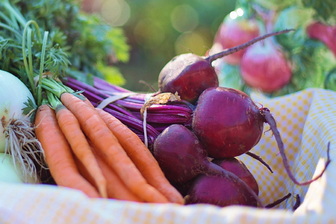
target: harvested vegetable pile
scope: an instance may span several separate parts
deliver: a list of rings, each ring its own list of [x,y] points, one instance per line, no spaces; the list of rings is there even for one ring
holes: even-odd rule
[[[9,115],[14,116],[3,119],[1,130],[1,153],[12,154],[12,165],[16,168],[21,167],[22,175],[18,171],[16,181],[40,182],[38,176],[44,176],[44,169],[38,171],[36,167],[45,167],[43,163],[34,164],[42,155],[38,142],[34,145],[35,138],[32,125],[35,110],[42,102],[43,97],[40,85],[35,85],[36,79],[47,71],[57,76],[63,76],[65,72],[77,75],[83,79],[89,79],[94,75],[108,79],[114,78],[115,83],[121,84],[123,80],[117,70],[110,65],[110,61],[106,60],[107,56],[112,56],[126,62],[128,58],[128,49],[121,31],[102,24],[98,17],[81,14],[78,5],[72,1],[55,1],[53,5],[48,1],[13,1],[1,0],[0,25],[0,64],[1,74],[3,78],[1,83],[2,87],[1,104],[4,109],[9,108]],[[1,71],[9,72],[18,78],[22,83],[15,80],[11,81],[10,75]],[[105,77],[102,72],[106,70],[112,71]],[[100,38],[94,34],[99,34]],[[82,53],[85,48],[86,53]]]
[[[103,61],[96,61],[90,62],[92,71],[88,71],[90,66],[80,66],[86,59],[81,57],[82,61],[70,57],[65,49],[68,45],[57,42],[54,35],[62,38],[62,31],[56,34],[40,26],[38,21],[32,20],[26,21],[20,10],[27,5],[18,4],[16,8],[8,2],[4,2],[3,22],[2,27],[6,28],[2,37],[7,44],[1,45],[7,61],[2,64],[4,69],[11,72],[21,79],[30,89],[33,99],[26,97],[18,100],[26,100],[24,109],[29,111],[36,136],[31,138],[41,143],[43,158],[35,158],[34,162],[43,163],[47,166],[52,178],[57,185],[80,190],[90,197],[115,198],[119,199],[146,202],[167,203],[167,202],[183,204],[183,198],[179,193],[168,181],[151,153],[136,135],[111,115],[96,108],[79,93],[74,91],[60,82],[61,74],[71,74],[81,71],[84,77],[85,72],[91,72]],[[15,150],[25,151],[25,147],[21,149],[10,148],[6,152],[16,159],[20,158],[20,153],[14,154]],[[93,26],[80,23],[77,28],[102,28],[100,24]],[[72,6],[72,10],[76,9],[74,4],[68,3],[62,7]],[[61,39],[70,41],[69,33]],[[109,47],[110,42],[104,41],[103,47]],[[68,69],[69,63],[78,70]],[[99,44],[99,37],[95,36],[96,40],[90,40]],[[82,20],[78,19],[69,24],[73,25]],[[22,166],[26,166],[25,161],[17,163]],[[12,74],[2,72],[3,76],[9,76]],[[6,144],[11,144],[11,139],[6,139]],[[100,54],[96,52],[92,55],[96,57]],[[16,52],[12,57],[8,53]],[[99,50],[103,53],[110,53],[105,51]],[[91,55],[87,51],[85,55]]]
[[[32,132],[23,132],[28,134],[28,148],[23,144],[14,144],[12,138],[5,138],[6,153],[12,157],[14,165],[24,170],[28,166],[43,183],[50,183],[79,190],[91,198],[107,198],[140,202],[185,204],[206,203],[220,206],[239,205],[270,208],[291,196],[285,192],[283,197],[271,204],[264,206],[258,195],[259,187],[253,175],[237,157],[246,154],[261,162],[272,172],[271,167],[257,155],[249,151],[257,145],[263,133],[265,123],[269,126],[274,136],[288,176],[297,185],[307,185],[321,177],[330,162],[329,155],[329,144],[327,149],[328,159],[322,171],[315,178],[302,182],[298,181],[292,173],[275,119],[268,108],[259,106],[245,93],[239,90],[220,86],[217,74],[212,65],[213,61],[256,45],[261,41],[291,32],[293,29],[285,29],[259,36],[245,43],[206,57],[189,54],[180,55],[171,60],[162,70],[158,77],[158,91],[154,93],[139,94],[110,83],[112,77],[121,77],[110,65],[108,59],[112,55],[124,61],[127,48],[119,32],[112,34],[113,28],[102,25],[98,18],[79,14],[78,7],[71,1],[62,1],[54,8],[48,5],[46,1],[40,1],[37,5],[19,1],[11,3],[5,0],[1,2],[4,9],[1,13],[0,24],[2,28],[0,35],[2,56],[1,61],[2,76],[15,77],[28,89],[19,109]],[[35,16],[47,9],[50,9],[51,18]],[[9,122],[6,120],[1,123],[6,130]],[[15,136],[21,132],[14,129]],[[18,129],[18,123],[12,124]]]
[[[128,125],[145,142],[146,133],[148,146],[168,179],[185,197],[187,204],[200,203],[206,203],[224,206],[235,204],[243,205],[272,207],[287,199],[290,195],[283,193],[284,197],[275,202],[268,205],[263,205],[258,198],[258,184],[251,173],[237,156],[245,154],[260,161],[272,174],[272,168],[257,155],[249,152],[259,141],[262,134],[264,119],[268,119],[276,137],[286,170],[291,180],[299,186],[307,185],[320,178],[330,162],[329,157],[329,146],[326,150],[328,159],[323,170],[313,179],[301,182],[295,178],[288,164],[280,134],[277,130],[275,122],[267,108],[258,108],[246,94],[237,90],[220,87],[207,88],[201,95],[196,104],[192,104],[184,100],[172,99],[158,93],[146,94],[133,92],[108,83],[96,77],[93,87],[72,78],[67,78],[63,82],[75,90],[84,90],[83,94],[95,105],[120,118],[122,122]],[[222,145],[218,149],[211,145],[206,145],[204,140],[194,134],[207,127],[206,133],[210,143]],[[148,96],[162,100],[153,100],[154,104],[146,106]],[[145,120],[141,111],[144,106],[148,110]],[[195,119],[203,123],[205,127],[196,127]],[[255,122],[255,130],[251,132],[251,119]],[[147,133],[141,132],[141,123],[146,127]],[[249,186],[235,179],[238,177],[245,181]],[[198,118],[202,115],[209,118],[209,120]],[[220,138],[224,138],[228,144],[224,144]],[[227,194],[232,194],[234,198],[228,198]],[[175,116],[171,116],[170,111],[174,111]],[[244,116],[247,121],[241,123]],[[159,115],[163,119],[155,119]],[[162,105],[158,102],[167,102]],[[217,107],[224,104],[228,106]],[[241,144],[238,148],[233,146]],[[230,125],[236,127],[231,129]]]
[[[286,156],[280,133],[277,129],[275,120],[267,108],[257,106],[248,95],[238,90],[219,86],[218,79],[211,66],[211,62],[225,56],[249,46],[263,39],[288,32],[291,30],[285,30],[280,32],[267,34],[244,44],[210,56],[205,59],[200,56],[189,54],[180,55],[171,60],[162,70],[159,76],[159,91],[151,94],[140,94],[114,86],[96,77],[93,86],[88,85],[72,78],[63,79],[64,83],[76,91],[84,90],[83,94],[94,105],[116,115],[126,124],[133,129],[153,153],[165,175],[172,185],[176,187],[185,198],[187,204],[200,203],[206,203],[224,206],[236,204],[243,205],[264,207],[258,196],[258,186],[252,175],[241,161],[237,160],[238,168],[234,169],[225,168],[227,160],[235,161],[236,157],[246,153],[257,159],[271,169],[261,158],[249,152],[259,141],[263,133],[264,123],[267,123],[275,136],[286,171],[293,182],[298,185],[307,185],[318,179],[326,169],[330,161],[328,160],[323,171],[314,179],[302,182],[298,181],[293,174]],[[175,117],[166,116],[165,112],[174,109]],[[159,114],[164,118],[154,120]],[[210,191],[208,186],[217,186]],[[247,183],[240,178],[247,178]],[[144,129],[139,128],[142,122]],[[227,195],[233,195],[230,199]]]

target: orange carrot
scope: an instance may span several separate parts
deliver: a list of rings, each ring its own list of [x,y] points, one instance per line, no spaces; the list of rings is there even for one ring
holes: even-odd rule
[[[111,167],[109,167],[107,163],[102,159],[100,155],[98,155],[98,152],[92,148],[92,150],[101,169],[107,181],[107,192],[108,198],[120,200],[123,200],[137,202],[145,202],[128,189]],[[79,170],[84,177],[91,182],[93,182],[94,181],[92,176],[88,173],[87,169],[78,159],[76,162],[79,169]]]
[[[99,192],[101,196],[105,198],[107,197],[106,186],[106,180],[102,172],[87,140],[86,137],[82,131],[79,123],[77,119],[64,105],[61,104],[55,108],[57,121],[61,130],[66,138],[71,147],[71,149],[75,155],[83,164],[87,169],[91,176],[93,177],[95,185]]]
[[[79,190],[83,192],[88,196],[94,198],[98,198],[100,196],[96,189],[84,178],[80,174],[76,166],[70,147],[57,122],[55,111],[47,105],[41,105],[38,109],[36,113],[35,122],[36,130],[35,128],[36,136],[41,144],[44,151],[45,157],[46,162],[50,170],[50,172],[55,181],[57,185]]]
[[[182,196],[170,183],[165,176],[157,161],[149,150],[137,135],[132,131],[125,125],[120,121],[112,115],[101,109],[96,108],[101,118],[102,118],[119,141],[119,142],[126,152],[145,178],[147,182],[156,188],[169,199],[173,203],[183,204],[184,200]]]
[[[163,203],[169,203],[168,199],[156,189],[148,183],[121,146],[116,138],[98,114],[98,112],[93,108],[85,103],[84,101],[69,93],[63,93],[61,96],[61,102],[77,117],[82,129],[88,138],[106,161],[117,174],[128,188],[136,195],[140,197],[146,202]]]

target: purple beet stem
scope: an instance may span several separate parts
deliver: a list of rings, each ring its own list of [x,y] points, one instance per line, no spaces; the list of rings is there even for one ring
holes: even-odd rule
[[[213,55],[207,57],[206,60],[210,63],[211,63],[216,60],[225,56],[232,54],[249,46],[257,42],[267,38],[273,36],[289,32],[295,30],[293,29],[286,29],[281,31],[269,33],[255,38],[243,44],[239,45],[235,47],[230,48],[226,50]]]
[[[290,179],[296,184],[301,186],[310,184],[318,179],[323,175],[331,161],[330,158],[330,142],[328,143],[327,154],[327,161],[324,168],[319,175],[318,175],[314,178],[310,180],[302,182],[300,182],[296,179],[291,170],[289,164],[287,157],[285,153],[284,146],[281,136],[277,128],[276,122],[274,118],[270,112],[269,109],[265,108],[261,108],[260,112],[263,116],[267,124],[268,123],[269,124],[277,143],[279,150],[280,154],[282,158],[285,169]]]
[[[171,124],[176,123],[182,124],[186,126],[190,126],[193,109],[188,105],[182,102],[174,102],[168,105],[153,105],[147,109],[147,134],[150,141],[151,142],[167,127]],[[143,126],[142,115],[140,114],[140,110],[145,102],[146,94],[142,94],[133,92],[134,94],[125,98],[117,100],[107,105],[104,110],[115,116],[136,133],[139,137],[143,139]],[[111,84],[101,79],[94,77],[94,87],[78,80],[69,77],[63,81],[68,86],[76,91],[84,91],[83,95],[90,100],[94,106],[98,106],[101,101],[111,96],[126,93],[133,93],[132,91]]]

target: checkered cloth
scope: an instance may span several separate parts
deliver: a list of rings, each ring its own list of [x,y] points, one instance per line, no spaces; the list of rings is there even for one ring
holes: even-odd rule
[[[291,169],[299,181],[306,181],[320,173],[326,161],[327,151],[327,142],[331,143],[330,152],[331,162],[325,174],[317,181],[307,186],[300,186],[293,184],[286,173],[272,133],[266,131],[270,128],[265,124],[265,132],[258,145],[251,151],[263,158],[271,167],[275,173],[271,173],[261,164],[247,155],[239,156],[253,174],[259,183],[261,199],[265,205],[271,203],[289,193],[293,195],[299,194],[302,200],[300,207],[294,213],[292,209],[296,199],[292,197],[277,207],[271,209],[267,209],[233,206],[222,208],[209,205],[200,205],[184,206],[172,204],[147,204],[106,199],[90,199],[80,192],[75,190],[52,186],[27,184],[18,184],[0,183],[0,224],[7,224],[79,224],[102,224],[106,223],[139,224],[151,223],[156,224],[178,224],[182,223],[199,224],[210,223],[214,224],[239,223],[282,223],[286,224],[295,223],[336,223],[336,214],[334,210],[336,206],[336,136],[336,92],[319,89],[308,89],[291,95],[270,99],[266,98],[261,95],[252,95],[255,101],[270,109],[277,121],[278,127],[284,141],[286,152],[291,165]]]

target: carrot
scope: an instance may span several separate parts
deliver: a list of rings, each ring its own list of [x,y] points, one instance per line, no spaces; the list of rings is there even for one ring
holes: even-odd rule
[[[70,145],[71,149],[75,155],[83,164],[87,169],[90,174],[93,178],[96,187],[101,196],[105,198],[107,197],[106,186],[106,180],[98,164],[89,144],[87,140],[80,127],[80,125],[76,117],[64,106],[64,105],[60,104],[55,108],[57,121],[61,130],[65,136],[67,140]]]
[[[168,199],[156,189],[148,183],[121,146],[116,138],[99,115],[97,111],[82,100],[69,93],[63,93],[61,96],[61,102],[77,117],[82,129],[95,148],[100,152],[102,156],[111,167],[117,174],[128,188],[135,194],[147,202],[168,203]]]
[[[84,95],[80,94],[79,95],[81,98],[82,96],[83,102],[84,102],[91,107],[94,108],[94,107],[90,100],[87,99]]]
[[[100,116],[108,126],[113,133],[119,141],[121,145],[145,178],[147,182],[156,188],[169,199],[169,201],[174,203],[183,204],[184,200],[181,194],[170,183],[165,176],[157,161],[152,154],[138,136],[125,125],[120,121],[112,115],[101,109],[95,108]]]
[[[83,192],[88,196],[94,198],[98,198],[100,196],[96,189],[84,178],[80,174],[76,166],[70,147],[57,122],[55,111],[47,105],[44,104],[39,107],[36,113],[35,122],[36,129],[35,127],[36,136],[40,142],[44,151],[45,157],[46,162],[50,170],[50,172],[56,183],[59,186],[67,187],[79,190]]]
[[[107,194],[108,198],[120,200],[123,200],[137,202],[145,202],[128,189],[116,173],[108,165],[101,157],[96,150],[95,151],[92,146],[92,151],[93,151],[97,161],[107,181]],[[93,182],[93,178],[88,172],[86,167],[78,160],[76,162],[79,169],[81,173],[85,178],[91,182]]]

